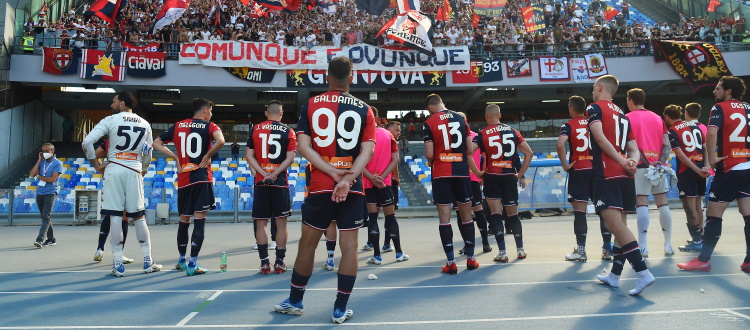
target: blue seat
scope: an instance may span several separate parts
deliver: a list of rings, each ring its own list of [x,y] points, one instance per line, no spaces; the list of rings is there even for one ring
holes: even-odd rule
[[[26,203],[19,203],[21,204],[16,204],[15,211],[15,212],[20,213],[29,213],[31,209],[31,208],[30,204]]]
[[[251,193],[253,192],[253,188],[250,186],[242,186],[240,190],[241,193]]]
[[[222,210],[221,204],[220,202],[216,202],[215,204],[216,210]]]
[[[301,209],[301,207],[303,203],[303,201],[294,201],[293,204],[293,209],[297,210]]]
[[[154,182],[153,185],[154,188],[164,188],[164,182],[158,181],[160,182]]]
[[[35,202],[34,204],[30,204],[31,207],[30,210],[31,213],[35,213],[39,212],[39,209],[37,204]]]
[[[7,211],[7,204],[0,204],[0,213],[7,213],[8,209]]]
[[[147,208],[147,209],[151,210],[155,210],[156,208],[156,203],[150,203]]]

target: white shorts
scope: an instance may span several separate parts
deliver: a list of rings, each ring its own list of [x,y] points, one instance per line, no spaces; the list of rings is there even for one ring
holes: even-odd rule
[[[105,170],[102,190],[103,200],[101,213],[105,215],[122,216],[122,212],[125,211],[128,217],[139,217],[145,215],[144,198],[144,189],[143,178],[141,174],[129,169],[116,164],[109,164]]]
[[[648,168],[638,168],[635,175],[635,188],[637,196],[645,196],[666,193],[669,189],[668,180],[665,173],[663,174],[661,179],[658,184],[654,185],[645,176],[648,172]]]

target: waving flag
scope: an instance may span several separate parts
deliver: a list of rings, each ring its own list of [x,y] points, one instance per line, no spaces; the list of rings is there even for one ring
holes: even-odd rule
[[[386,37],[420,52],[432,56],[436,55],[430,40],[433,29],[432,17],[416,11],[410,11],[396,16],[383,26],[378,35],[385,33]]]
[[[168,25],[179,19],[184,12],[190,5],[190,0],[164,0],[163,6],[156,18],[156,22],[152,31],[161,30],[163,27]]]
[[[123,3],[127,3],[127,0],[96,0],[83,15],[87,21],[93,14],[109,24],[112,25],[118,16]]]
[[[717,7],[721,5],[721,2],[718,0],[710,0],[707,9],[708,12],[714,12],[716,8]]]
[[[672,40],[655,40],[652,42],[655,47],[655,53],[660,53],[660,58],[670,59],[669,63],[678,74],[681,77],[687,82],[692,90],[696,91],[704,87],[714,87],[722,77],[732,75],[720,51],[715,45],[705,42],[676,41]]]
[[[266,16],[268,11],[268,8],[261,6],[256,2],[254,1],[253,0],[250,6],[250,12],[249,16],[252,18],[260,18]]]
[[[449,0],[444,0],[443,5],[438,8],[438,11],[436,16],[436,20],[443,21],[448,21],[453,20],[453,19],[455,15],[453,9]]]
[[[605,20],[609,21],[615,18],[620,12],[620,11],[616,9],[612,6],[602,2],[601,5],[604,12]]]
[[[38,14],[39,19],[46,18],[48,10],[49,10],[46,0],[42,5],[40,10]]]
[[[420,0],[397,0],[398,7],[399,9],[399,13],[402,14],[412,10],[417,11],[421,10],[420,9]]]

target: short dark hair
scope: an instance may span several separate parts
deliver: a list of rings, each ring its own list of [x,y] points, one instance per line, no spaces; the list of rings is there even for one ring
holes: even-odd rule
[[[373,106],[370,106],[371,109],[375,118],[379,117],[379,112],[377,108]]]
[[[732,90],[731,94],[732,98],[739,100],[743,98],[746,90],[746,86],[744,82],[741,78],[732,76],[725,76],[720,79],[719,83],[725,90],[730,89]]]
[[[632,100],[635,105],[643,105],[645,104],[646,96],[645,91],[639,88],[636,88],[628,90],[627,94],[627,98],[631,100]]]
[[[683,109],[680,105],[671,104],[665,107],[663,112],[664,116],[674,120],[678,120],[682,118]]]
[[[694,103],[690,103],[685,106],[685,112],[692,118],[699,118],[701,114],[702,107],[699,103],[693,102]]]
[[[569,97],[569,106],[578,114],[584,113],[586,106],[586,102],[584,98],[580,96],[576,95]]]
[[[135,97],[131,92],[127,91],[121,91],[116,94],[116,95],[119,101],[124,102],[125,106],[130,109],[133,109],[137,104],[136,98]]]
[[[385,127],[386,129],[390,129],[392,127],[396,125],[401,125],[401,122],[397,121],[390,121],[386,123]]]
[[[215,105],[214,104],[213,102],[205,98],[199,98],[194,98],[193,101],[194,112],[196,113],[200,111],[204,108],[209,107],[207,108],[211,108]]]
[[[433,105],[431,106],[436,106],[443,102],[441,98],[438,94],[434,94],[435,93],[428,95],[428,97],[426,99],[426,105],[428,106]]]
[[[349,78],[351,77],[351,73],[353,68],[353,64],[351,60],[346,57],[341,56],[333,58],[329,63],[328,70],[328,76],[333,78],[341,82],[348,82]]]

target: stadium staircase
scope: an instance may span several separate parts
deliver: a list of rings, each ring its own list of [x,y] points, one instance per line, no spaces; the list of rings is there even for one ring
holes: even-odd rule
[[[399,187],[406,198],[407,198],[409,206],[430,206],[432,198],[423,185],[418,181],[417,177],[411,170],[408,164],[404,161],[399,163],[399,175],[401,180]],[[401,201],[399,205],[404,205]]]
[[[631,8],[636,7],[641,12],[653,20],[660,23],[666,22],[670,24],[675,23],[679,23],[679,12],[659,1],[649,0],[629,0],[628,2],[631,6]]]

